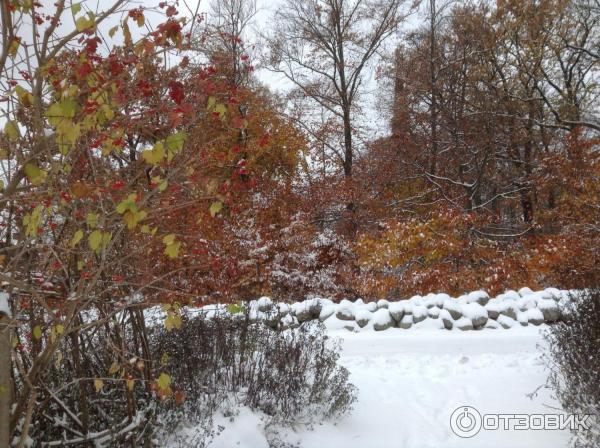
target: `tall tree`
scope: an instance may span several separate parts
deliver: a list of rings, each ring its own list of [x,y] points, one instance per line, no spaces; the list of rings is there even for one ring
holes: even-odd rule
[[[392,35],[402,20],[401,9],[404,0],[309,0],[305,1],[285,0],[276,12],[274,32],[268,37],[269,61],[270,69],[282,75],[300,91],[337,119],[343,128],[343,148],[334,148],[347,178],[352,176],[355,147],[355,120],[353,115],[361,92],[364,75],[369,64],[376,55],[384,41]]]
[[[208,24],[209,35],[206,44],[210,59],[220,65],[222,74],[227,76],[231,86],[239,87],[248,83],[249,79],[248,60],[246,37],[247,32],[257,12],[256,0],[213,0],[210,5],[210,12]]]

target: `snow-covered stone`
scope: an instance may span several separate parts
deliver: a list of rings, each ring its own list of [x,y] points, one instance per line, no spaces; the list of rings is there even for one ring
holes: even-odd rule
[[[559,289],[555,288],[547,288],[542,292],[549,295],[550,296],[546,298],[550,298],[557,302],[561,300],[563,296],[561,291]]]
[[[497,329],[502,328],[500,324],[496,321],[491,319],[489,319],[485,325],[484,328],[487,329]]]
[[[497,299],[496,299],[489,301],[485,306],[485,308],[488,314],[489,319],[497,319],[499,315],[502,308],[502,302]]]
[[[354,307],[350,305],[344,304],[340,304],[336,312],[336,317],[341,320],[348,321],[355,320],[354,309]]]
[[[389,304],[389,311],[392,317],[396,322],[400,322],[402,319],[404,315],[404,306],[403,302],[394,302]]]
[[[370,302],[365,305],[365,309],[366,309],[370,312],[375,312],[378,308],[377,302]]]
[[[299,322],[303,322],[319,317],[322,307],[320,300],[316,298],[311,298],[298,303],[294,303],[292,306],[292,312],[297,318]]]
[[[432,319],[438,319],[441,311],[440,307],[434,306],[428,309],[428,317]]]
[[[291,308],[289,304],[281,302],[280,301],[277,305],[277,310],[280,316],[283,316],[290,313]]]
[[[501,305],[500,310],[500,314],[508,317],[514,320],[517,318],[517,314],[520,312],[518,305],[518,303],[514,300],[509,299],[504,301]]]
[[[413,308],[412,312],[413,316],[413,321],[415,324],[423,321],[424,320],[428,317],[428,309],[423,305],[414,305]]]
[[[530,295],[528,295],[518,300],[518,306],[520,311],[526,311],[537,307],[537,303],[534,296]]]
[[[376,305],[378,309],[385,308],[389,308],[390,303],[388,300],[384,299],[381,299],[376,302]]]
[[[542,311],[538,308],[533,308],[526,311],[528,322],[532,324],[533,325],[539,325],[543,324],[545,320]]]
[[[443,308],[449,312],[452,318],[452,319],[457,320],[461,318],[463,316],[462,311],[462,307],[460,303],[453,299],[449,299],[444,301]]]
[[[455,322],[455,326],[461,330],[463,331],[472,330],[474,329],[473,323],[470,319],[466,317],[462,317]]]
[[[502,328],[507,329],[511,328],[516,325],[516,321],[512,318],[506,315],[502,314],[498,316],[497,321],[502,327]]]
[[[484,291],[475,291],[466,295],[466,302],[469,303],[476,303],[483,306],[487,304],[490,299],[489,295]]]
[[[527,313],[525,312],[519,311],[517,314],[517,320],[521,326],[527,326],[529,322],[528,319]]]
[[[443,324],[446,329],[450,330],[453,328],[454,324],[454,320],[451,315],[449,311],[446,309],[442,309],[439,316]]]
[[[355,321],[347,321],[338,319],[335,315],[333,315],[323,323],[328,330],[345,330],[353,332],[357,332],[361,329]]]
[[[257,302],[258,310],[262,312],[266,312],[271,310],[273,308],[274,304],[271,298],[266,296],[262,296],[264,297],[259,298]]]
[[[524,297],[530,295],[534,293],[531,289],[527,287],[524,287],[518,290],[518,294],[522,297]]]
[[[555,322],[559,320],[561,316],[559,305],[554,300],[548,299],[542,299],[537,301],[538,309],[542,312],[545,321],[550,323]]]
[[[409,329],[412,327],[413,323],[413,316],[411,315],[404,315],[401,320],[399,324],[399,327],[403,329]]]
[[[322,308],[320,313],[319,315],[319,319],[322,323],[324,321],[333,315],[336,311],[336,306],[334,305],[327,305]]]
[[[518,292],[517,292],[513,290],[509,290],[499,296],[498,297],[503,296],[501,297],[505,300],[517,300],[521,297]]]
[[[359,309],[355,314],[355,319],[358,326],[362,328],[366,326],[371,320],[373,316],[373,313],[366,309],[366,307],[362,309]]]
[[[394,321],[391,316],[387,309],[382,308],[378,310],[372,314],[372,319],[373,327],[375,331],[379,331],[386,330],[394,326]]]
[[[488,318],[488,312],[482,305],[475,301],[462,306],[463,315],[471,321],[474,328],[480,328],[484,326],[487,322]]]

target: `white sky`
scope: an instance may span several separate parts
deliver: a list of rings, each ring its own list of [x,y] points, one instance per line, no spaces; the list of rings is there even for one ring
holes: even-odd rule
[[[387,133],[389,117],[383,117],[377,108],[376,93],[380,87],[374,77],[375,63],[365,72],[363,81],[364,91],[363,99],[364,113],[360,115],[361,125],[367,129],[368,138],[374,138]],[[260,47],[260,34],[269,29],[274,11],[282,0],[257,0],[258,11],[247,37],[247,41],[258,44],[257,53]],[[151,9],[156,9],[160,0],[133,0],[127,4],[126,10],[141,6],[148,9],[145,14],[146,18],[146,24],[142,29],[130,19],[129,25],[134,41],[143,31],[152,29],[157,24],[164,20],[164,16]],[[272,90],[281,93],[289,89],[292,85],[281,75],[275,74],[265,69],[259,68],[256,73],[258,79]],[[117,43],[124,38],[120,28],[111,40],[108,35],[108,31],[122,21],[126,13],[113,15],[99,27],[99,32],[106,39]],[[195,11],[198,6],[199,13],[205,13],[209,11],[210,0],[180,0],[178,9],[181,15],[190,16],[189,10]],[[98,14],[109,7],[113,2],[109,0],[74,0],[73,3],[81,3],[82,8],[77,17],[83,16],[84,11],[92,11]],[[57,33],[60,37],[71,31],[75,27],[71,11],[67,10],[63,15],[62,25],[58,28]],[[52,13],[54,9],[53,5],[55,0],[42,0],[43,10],[47,13]],[[412,16],[407,24],[412,27],[417,22],[417,16]],[[394,38],[390,39],[386,46],[392,48],[399,35]],[[20,77],[14,72],[15,78]],[[67,0],[69,7],[71,2]]]

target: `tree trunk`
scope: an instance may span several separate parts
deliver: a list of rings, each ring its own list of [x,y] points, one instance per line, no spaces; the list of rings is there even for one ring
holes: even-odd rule
[[[10,439],[10,411],[12,400],[11,352],[9,318],[4,313],[0,312],[0,447],[8,447]]]
[[[353,159],[352,137],[351,120],[349,106],[348,108],[344,110],[344,115],[343,119],[344,123],[344,147],[345,151],[344,158],[344,174],[347,178],[352,176]]]
[[[436,79],[435,64],[435,60],[436,54],[435,50],[436,30],[436,5],[435,0],[430,0],[430,52],[429,59],[430,81],[431,108],[430,113],[431,150],[431,154],[430,173],[435,176],[437,168],[438,146],[438,117]]]

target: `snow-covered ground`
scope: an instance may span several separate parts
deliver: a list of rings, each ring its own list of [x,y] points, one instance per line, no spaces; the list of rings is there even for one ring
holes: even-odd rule
[[[452,434],[449,417],[456,408],[467,405],[475,408],[482,414],[555,414],[557,405],[545,388],[540,389],[534,399],[527,396],[545,384],[547,373],[540,358],[543,341],[541,334],[547,326],[537,327],[516,327],[508,330],[448,331],[427,328],[406,330],[393,329],[383,332],[354,333],[343,331],[329,333],[344,340],[341,362],[350,370],[352,383],[358,388],[358,399],[351,414],[336,423],[326,422],[312,429],[284,430],[278,434],[281,440],[308,448],[521,448],[559,448],[568,446],[569,433],[565,431],[522,430],[502,431],[480,431],[474,438],[464,439]],[[268,448],[260,417],[243,408],[234,422],[221,418],[216,420],[227,428],[216,438],[211,446],[222,448]]]

